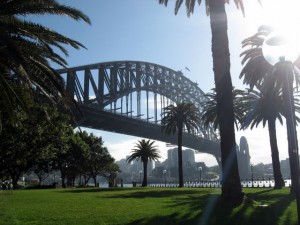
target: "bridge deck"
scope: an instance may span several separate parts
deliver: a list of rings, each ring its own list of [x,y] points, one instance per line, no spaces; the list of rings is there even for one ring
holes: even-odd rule
[[[177,145],[177,135],[167,135],[161,132],[161,126],[153,123],[150,123],[142,119],[132,118],[102,110],[98,110],[94,108],[85,105],[81,105],[80,107],[84,115],[84,117],[80,120],[79,125],[85,127],[119,133],[129,135],[157,140]],[[206,139],[185,133],[184,132],[183,141],[183,146],[194,149],[204,153],[212,154],[216,157],[220,157],[220,147],[219,143]]]

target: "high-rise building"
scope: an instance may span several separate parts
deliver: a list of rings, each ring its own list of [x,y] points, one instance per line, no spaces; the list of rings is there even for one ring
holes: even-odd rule
[[[179,167],[178,166],[178,148],[172,148],[174,149],[169,149],[168,151],[167,168]],[[188,163],[192,165],[195,164],[195,155],[194,150],[190,149],[184,149],[182,153],[182,158],[183,164],[187,164]]]
[[[195,162],[195,154],[194,150],[190,149],[185,149],[183,152],[183,162],[187,162],[185,163],[189,162],[190,164],[194,164]]]
[[[280,164],[282,175],[285,179],[290,178],[290,162],[289,158],[284,159],[286,160],[282,160],[281,159]]]
[[[239,174],[241,179],[249,179],[250,177],[250,169],[251,171],[250,164],[250,159],[249,148],[248,143],[246,137],[242,136],[240,139],[240,144],[239,148],[237,145],[237,158],[238,162]]]
[[[167,166],[167,168],[172,168],[177,166],[178,164],[178,149],[176,148],[172,148],[174,149],[169,149],[168,152]]]

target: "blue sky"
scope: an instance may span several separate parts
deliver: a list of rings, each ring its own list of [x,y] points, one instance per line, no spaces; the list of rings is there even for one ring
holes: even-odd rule
[[[67,60],[70,67],[108,61],[123,60],[136,60],[156,63],[176,70],[180,70],[191,80],[198,83],[200,88],[206,93],[214,87],[211,50],[211,37],[209,19],[205,13],[204,4],[196,8],[194,14],[188,19],[183,6],[178,15],[174,15],[174,1],[170,1],[168,8],[158,4],[158,0],[99,0],[95,1],[73,0],[59,0],[65,4],[80,9],[89,16],[92,22],[91,26],[81,22],[76,22],[67,18],[52,16],[46,16],[38,17],[37,20],[45,25],[78,41],[85,45],[87,49],[75,50],[70,48]],[[255,0],[246,1],[246,17],[244,18],[241,11],[237,10],[233,2],[226,6],[228,18],[228,30],[231,58],[231,70],[233,85],[238,88],[243,89],[242,81],[238,77],[242,68],[240,54],[242,50],[241,45],[242,40],[255,33],[258,26],[264,23],[266,15]],[[267,163],[271,162],[268,134],[267,129],[260,128],[250,131],[236,133],[238,143],[241,135],[246,135],[249,144],[252,163],[262,162]],[[139,138],[92,130],[97,135],[101,135],[112,155],[118,160],[128,155],[133,145]],[[278,134],[281,159],[288,158],[285,127],[280,127]],[[208,165],[213,165],[217,162],[211,157],[205,154],[197,154],[197,160],[204,161]],[[158,143],[161,149],[161,154],[166,157],[166,144]],[[261,0],[263,2],[271,3],[271,0]],[[273,20],[268,13],[268,20]],[[190,72],[184,69],[189,68]],[[277,0],[272,0],[273,4]]]

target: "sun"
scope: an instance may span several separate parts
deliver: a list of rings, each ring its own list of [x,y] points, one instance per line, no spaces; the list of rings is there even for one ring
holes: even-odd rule
[[[268,25],[272,27],[278,33],[282,34],[294,43],[290,49],[292,51],[296,51],[300,52],[300,31],[299,27],[300,15],[300,0],[260,0],[262,5],[259,5],[257,0],[248,0],[250,1],[245,1],[245,5],[247,25],[247,30],[252,33],[257,31],[257,28],[262,25]]]
[[[286,37],[285,39],[288,40],[288,44],[282,45],[286,50],[290,52],[292,58],[296,58],[295,56],[299,55],[300,49],[300,32],[298,28],[298,24],[300,20],[299,10],[300,10],[300,0],[262,0],[263,14],[265,21],[266,25],[269,25],[273,27],[277,33]]]

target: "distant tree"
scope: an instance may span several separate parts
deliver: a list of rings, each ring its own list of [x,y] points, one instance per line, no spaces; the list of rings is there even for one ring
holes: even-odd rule
[[[116,185],[116,181],[117,175],[120,171],[121,172],[118,165],[114,162],[112,163],[105,165],[107,166],[102,167],[101,171],[100,171],[99,175],[107,179],[108,183],[109,183],[109,187],[115,187]]]
[[[84,141],[88,146],[88,156],[85,160],[84,171],[85,169],[86,174],[88,174],[93,178],[95,187],[97,186],[97,182],[96,179],[98,175],[105,174],[109,171],[113,173],[114,172],[118,171],[118,169],[115,170],[117,171],[111,171],[111,165],[114,164],[114,159],[110,154],[108,150],[104,145],[104,143],[102,139],[102,137],[97,137],[92,134],[88,134],[84,131],[81,135],[81,136]]]
[[[61,132],[62,138],[59,142],[60,146],[59,150],[56,155],[54,159],[55,167],[61,172],[62,186],[64,189],[66,186],[66,178],[69,185],[73,186],[75,178],[81,174],[82,164],[87,156],[88,147],[86,143],[83,141],[78,133],[74,133],[72,127],[66,127],[66,129]]]
[[[33,165],[30,170],[38,177],[39,186],[41,186],[43,181],[49,177],[50,173],[51,171],[52,173],[51,166],[49,166],[50,162],[48,161],[50,161],[48,158],[47,160],[41,161],[38,162]]]
[[[175,134],[177,131],[178,143],[178,159],[179,187],[183,187],[184,183],[183,182],[183,176],[182,153],[182,140],[184,129],[189,133],[194,129],[198,130],[198,125],[200,122],[200,116],[199,109],[197,109],[193,103],[187,102],[177,102],[176,105],[170,105],[164,108],[163,110],[161,124],[163,132],[167,134]]]
[[[155,144],[155,141],[148,140],[142,139],[143,140],[139,140],[135,145],[135,148],[131,150],[131,155],[128,157],[127,162],[130,163],[134,160],[139,161],[141,161],[143,164],[143,171],[144,173],[142,185],[143,187],[147,186],[147,169],[148,161],[152,161],[157,160],[161,157],[159,154],[157,147],[157,146],[153,145]]]
[[[85,159],[89,157],[89,147],[87,143],[83,140],[80,134],[81,133],[74,133],[74,135],[72,139],[71,140],[71,147],[70,151],[68,151],[70,155],[68,157],[68,163],[67,176],[69,183],[70,181],[69,185],[74,186],[75,179],[80,176],[80,175],[82,171],[84,167],[85,169],[85,163],[86,163]]]

